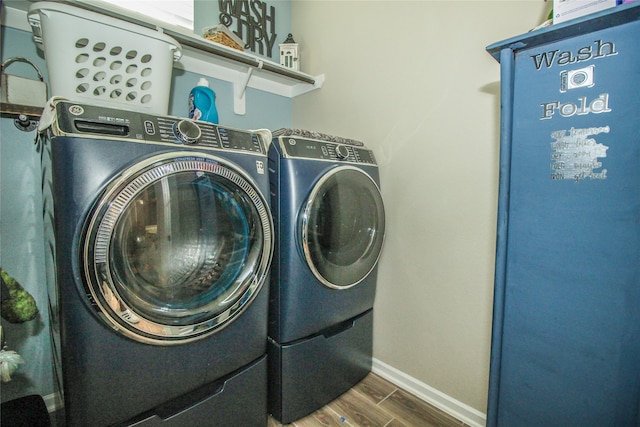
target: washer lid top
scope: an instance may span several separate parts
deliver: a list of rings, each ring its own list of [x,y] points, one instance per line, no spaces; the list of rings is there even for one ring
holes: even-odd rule
[[[349,166],[341,166],[328,171],[314,186],[304,206],[301,218],[301,239],[304,255],[308,265],[316,278],[326,286],[337,289],[345,289],[356,285],[369,275],[376,265],[380,255],[385,233],[385,215],[383,201],[378,187],[371,177],[360,169]]]
[[[99,198],[86,224],[81,262],[84,266],[85,284],[101,318],[129,337],[142,342],[165,345],[188,341],[203,337],[229,324],[249,306],[264,283],[271,261],[273,246],[271,217],[265,202],[248,177],[232,165],[214,157],[190,152],[159,155],[137,164],[116,178]]]

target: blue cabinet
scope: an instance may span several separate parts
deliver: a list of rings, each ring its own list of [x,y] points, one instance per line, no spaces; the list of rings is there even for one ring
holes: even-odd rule
[[[633,3],[490,45],[487,49],[501,64],[501,152],[498,233],[491,362],[487,426],[544,426],[640,426],[640,3]]]

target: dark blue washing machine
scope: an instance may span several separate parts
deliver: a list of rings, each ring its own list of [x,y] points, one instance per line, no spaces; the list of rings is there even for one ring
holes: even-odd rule
[[[39,140],[42,154],[44,214],[50,266],[49,293],[56,380],[63,395],[67,426],[258,426],[267,424],[267,363],[268,274],[273,252],[273,228],[268,202],[267,147],[271,136],[167,116],[159,116],[59,101],[51,125]]]
[[[271,181],[272,212],[276,229],[276,247],[271,275],[269,334],[269,409],[271,414],[283,423],[289,423],[316,410],[342,394],[366,376],[371,371],[373,310],[377,273],[377,264],[383,244],[385,228],[385,211],[379,188],[379,174],[373,152],[355,141],[321,135],[307,136],[307,131],[285,130],[273,139],[269,152],[269,173]]]

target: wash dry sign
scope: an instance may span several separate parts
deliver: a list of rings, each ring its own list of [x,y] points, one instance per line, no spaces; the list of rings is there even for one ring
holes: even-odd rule
[[[226,26],[233,31],[245,42],[245,49],[271,58],[277,35],[275,32],[276,18],[276,12],[275,7],[259,0],[218,0],[219,16],[220,23]],[[212,8],[215,3],[211,2]]]

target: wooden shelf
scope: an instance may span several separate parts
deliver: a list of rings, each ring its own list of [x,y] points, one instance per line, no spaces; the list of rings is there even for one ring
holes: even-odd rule
[[[73,6],[80,7],[138,25],[160,31],[176,39],[182,45],[182,58],[174,64],[175,68],[181,69],[232,83],[234,94],[234,113],[243,115],[246,111],[245,94],[247,87],[291,98],[319,89],[324,84],[324,75],[314,76],[287,68],[277,63],[246,52],[235,50],[226,46],[212,42],[184,29],[157,21],[149,22],[148,18],[133,12],[120,12],[116,10],[108,10],[92,4],[73,2]],[[6,16],[3,25],[31,32],[26,15],[30,2],[13,2],[3,6]]]
[[[26,116],[28,119],[35,120],[39,120],[43,110],[43,108],[28,106],[6,103],[2,102],[0,105],[0,112],[3,117],[17,118],[22,115]]]
[[[194,35],[165,29],[164,33],[174,38],[181,44],[183,56],[173,67],[201,74],[232,83],[234,95],[234,113],[239,114],[244,114],[246,109],[244,96],[247,87],[291,98],[321,88],[324,82],[324,75],[313,76],[284,67],[276,63],[239,50],[215,43]]]
[[[149,22],[149,18],[130,11],[125,13],[114,10],[106,9],[86,3],[73,3],[74,6],[80,7],[137,25],[156,30],[174,38],[182,47],[182,56],[178,62],[174,63],[174,68],[181,69],[232,83],[234,96],[234,113],[244,115],[246,110],[245,94],[247,87],[291,98],[321,88],[324,82],[324,75],[312,76],[298,71],[292,70],[272,61],[207,40],[185,29],[157,21]]]

